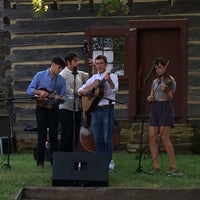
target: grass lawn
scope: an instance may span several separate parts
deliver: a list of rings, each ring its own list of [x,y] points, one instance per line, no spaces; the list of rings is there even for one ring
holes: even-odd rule
[[[142,156],[141,165],[139,165],[139,161],[134,153],[120,152],[115,152],[114,155],[115,167],[115,171],[111,171],[109,174],[109,186],[116,187],[136,187],[171,188],[200,188],[200,155],[186,154],[177,154],[176,157],[177,165],[179,170],[184,173],[184,177],[170,177],[166,176],[166,172],[168,169],[168,160],[166,155],[164,154],[159,155],[160,162],[161,166],[161,171],[154,175],[150,175],[146,173],[141,172],[137,172],[138,167],[142,167],[143,171],[146,172],[150,171],[152,165],[150,157],[144,155]],[[34,159],[32,153],[15,153],[10,155],[10,162],[11,170],[4,165],[7,164],[7,155],[0,155],[0,199],[5,200],[10,200],[15,198],[19,191],[23,187],[37,187],[53,187],[51,180],[52,168],[49,163],[50,162],[45,162],[45,169],[38,169]]]

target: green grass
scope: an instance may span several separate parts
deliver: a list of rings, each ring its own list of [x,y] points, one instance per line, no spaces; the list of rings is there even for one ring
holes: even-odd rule
[[[141,172],[137,172],[138,167],[140,167],[138,158],[136,160],[136,154],[123,152],[114,152],[115,167],[115,171],[111,171],[109,174],[109,186],[116,187],[133,187],[168,188],[200,188],[200,169],[199,165],[200,161],[200,155],[185,154],[187,155],[180,154],[176,155],[177,165],[180,171],[184,173],[184,177],[170,177],[166,176],[166,172],[168,169],[168,160],[166,155],[164,154],[159,155],[161,166],[161,171],[155,175],[151,175]],[[48,162],[45,162],[45,168],[42,170],[37,168],[35,162],[31,153],[16,153],[10,155],[10,163],[11,169],[8,169],[5,165],[7,162],[7,156],[5,155],[0,156],[0,199],[9,200],[14,199],[22,187],[28,187],[32,186],[43,187],[53,187],[51,181],[52,168]],[[144,154],[141,161],[141,166],[144,172],[147,172],[151,169],[152,165],[150,157],[146,157]]]

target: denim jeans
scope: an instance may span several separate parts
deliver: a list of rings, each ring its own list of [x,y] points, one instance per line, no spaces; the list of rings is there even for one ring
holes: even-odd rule
[[[97,153],[108,153],[109,157],[109,160],[112,160],[113,149],[112,136],[113,131],[114,127],[114,107],[110,108],[106,107],[108,108],[104,108],[96,109],[92,114],[92,126],[95,144]]]

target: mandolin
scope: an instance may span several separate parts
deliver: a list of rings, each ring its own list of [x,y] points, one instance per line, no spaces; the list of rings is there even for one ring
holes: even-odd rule
[[[53,104],[51,105],[55,104],[59,104],[63,102],[63,100],[59,98],[58,99],[58,94],[57,96],[55,91],[49,91],[49,90],[45,88],[41,88],[38,90],[42,90],[48,93],[49,94],[45,97],[43,98],[39,96],[41,95],[34,95],[33,99],[34,98],[37,102],[37,103],[44,104]]]

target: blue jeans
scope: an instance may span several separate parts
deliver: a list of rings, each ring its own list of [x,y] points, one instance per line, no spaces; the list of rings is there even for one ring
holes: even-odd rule
[[[114,127],[114,107],[109,108],[107,107],[108,108],[104,108],[96,109],[92,114],[92,126],[95,144],[97,154],[98,153],[108,153],[109,157],[109,160],[112,160],[113,149],[112,136],[113,131]]]

